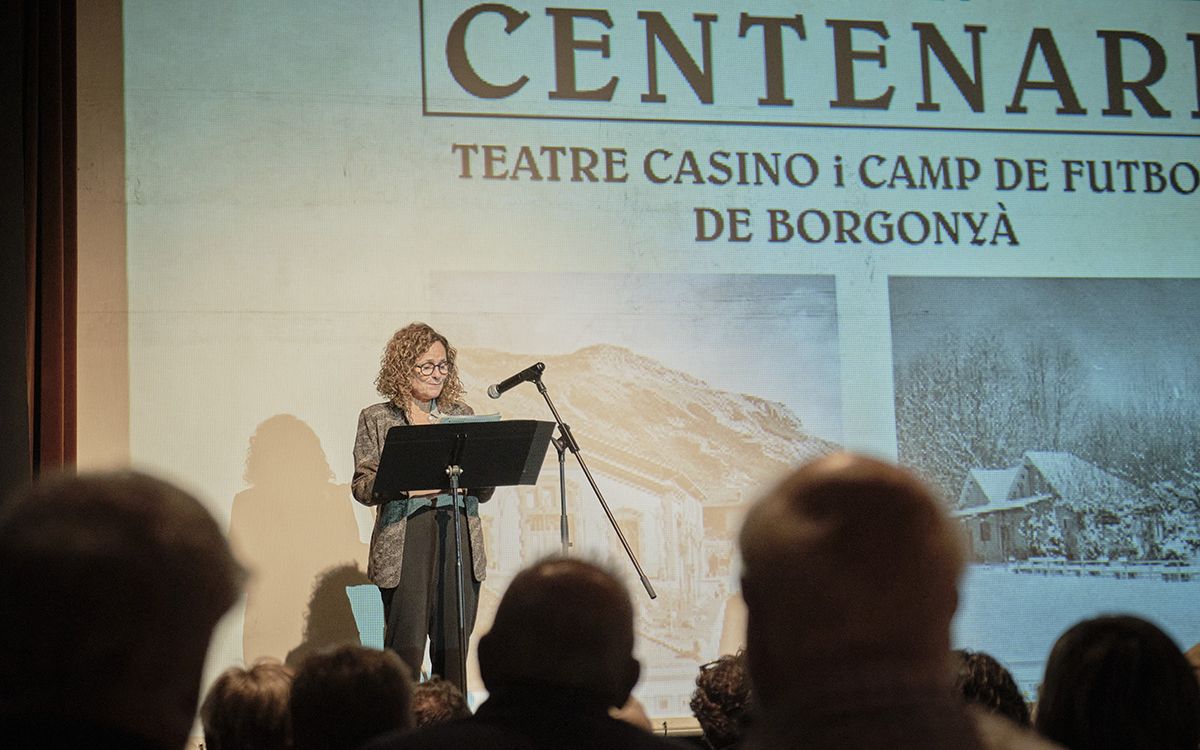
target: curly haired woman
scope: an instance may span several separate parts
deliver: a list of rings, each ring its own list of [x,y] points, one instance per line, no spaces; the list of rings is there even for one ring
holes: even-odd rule
[[[380,589],[385,615],[385,646],[398,654],[418,677],[428,637],[433,672],[456,682],[464,655],[458,649],[452,512],[463,513],[465,523],[460,523],[464,568],[471,571],[464,582],[466,641],[474,624],[480,583],[487,572],[478,504],[491,498],[492,489],[468,490],[465,502],[435,490],[409,490],[396,497],[382,497],[374,491],[375,478],[388,429],[400,425],[436,424],[442,416],[474,413],[462,400],[463,390],[456,366],[456,352],[445,337],[424,323],[413,323],[395,332],[385,348],[375,386],[387,401],[364,408],[359,416],[354,452],[353,495],[358,502],[377,508],[369,555],[368,576]]]
[[[715,661],[702,665],[695,681],[696,685],[689,706],[702,728],[704,745],[713,750],[724,750],[737,747],[747,724],[751,694],[751,687],[746,668],[745,652],[740,650],[736,654],[722,656]]]

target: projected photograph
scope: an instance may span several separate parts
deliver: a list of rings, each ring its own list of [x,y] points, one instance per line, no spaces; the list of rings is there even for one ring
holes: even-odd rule
[[[744,636],[737,580],[735,540],[745,506],[796,464],[835,449],[841,441],[836,315],[833,282],[830,277],[624,274],[459,274],[445,287],[472,291],[434,314],[455,342],[468,401],[478,413],[498,412],[506,419],[553,419],[535,384],[520,384],[493,401],[486,388],[538,361],[544,362],[543,384],[580,445],[584,457],[625,536],[657,593],[650,601],[583,473],[569,454],[566,458],[566,498],[573,554],[604,562],[626,578],[638,609],[639,655],[647,669],[637,694],[653,713],[685,712],[698,664],[737,649]],[[514,573],[543,556],[561,551],[561,499],[557,457],[551,449],[537,486],[501,489],[482,510],[489,564],[476,632],[485,632],[499,597]]]
[[[1019,623],[1031,638],[1012,661],[1030,667],[1038,652],[1036,632],[1046,630],[1047,647],[1063,623],[1097,611],[1137,611],[1162,623],[1187,646],[1200,636],[1195,620],[1200,581],[1200,456],[1196,441],[1200,410],[1200,280],[892,278],[890,284],[898,458],[935,484],[962,527],[973,567],[967,582],[967,605],[958,625],[961,638],[992,637],[1001,616],[999,602],[1018,598],[1030,621]],[[1054,625],[1040,624],[1034,612],[1050,609]]]

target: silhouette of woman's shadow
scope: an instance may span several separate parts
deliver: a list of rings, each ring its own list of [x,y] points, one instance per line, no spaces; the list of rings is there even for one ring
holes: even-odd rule
[[[289,652],[284,660],[286,664],[296,667],[311,653],[335,644],[351,643],[359,644],[363,642],[347,591],[349,587],[371,583],[357,565],[341,564],[322,572],[315,583],[309,603],[303,639],[300,644]]]
[[[305,422],[289,414],[279,414],[262,421],[249,441],[244,478],[250,487],[234,496],[231,514],[230,539],[236,553],[251,574],[246,587],[246,605],[243,632],[243,658],[247,664],[265,655],[279,659],[327,645],[312,639],[332,638],[355,641],[359,638],[344,587],[337,593],[332,585],[317,585],[323,580],[351,585],[368,582],[362,571],[367,547],[360,541],[348,485],[334,484],[334,476],[317,435]],[[331,605],[329,597],[339,593],[341,599]]]

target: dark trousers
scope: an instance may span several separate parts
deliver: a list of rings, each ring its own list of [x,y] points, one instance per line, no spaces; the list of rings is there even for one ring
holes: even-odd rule
[[[385,614],[385,647],[395,652],[412,668],[414,679],[419,679],[427,638],[430,644],[431,672],[453,682],[465,693],[466,685],[458,685],[460,668],[465,655],[460,652],[458,638],[457,592],[454,540],[454,521],[452,508],[423,508],[407,519],[400,581],[396,588],[380,588]],[[468,642],[475,621],[480,583],[472,575],[472,557],[465,511],[458,509],[463,561],[464,599],[464,617]]]

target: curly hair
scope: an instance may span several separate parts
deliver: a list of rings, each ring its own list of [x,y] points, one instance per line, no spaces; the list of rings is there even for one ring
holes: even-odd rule
[[[456,719],[466,718],[472,715],[466,699],[461,691],[453,684],[435,675],[414,687],[412,699],[415,726],[420,727],[443,723]]]
[[[705,742],[715,750],[735,746],[746,727],[751,689],[746,669],[745,652],[740,650],[734,655],[724,655],[715,661],[701,666],[696,681],[696,688],[688,705],[701,726]]]
[[[446,359],[450,366],[441,393],[436,400],[440,409],[461,402],[464,390],[458,375],[456,360],[457,353],[444,336],[425,323],[414,322],[396,331],[387,343],[381,358],[381,367],[375,382],[378,393],[402,408],[406,405],[409,392],[409,381],[418,358],[436,342],[440,342],[446,349]]]
[[[1030,727],[1030,711],[1011,673],[998,661],[987,653],[964,650],[958,650],[954,652],[958,659],[958,669],[956,677],[956,688],[967,702],[981,707],[991,712],[1004,716],[1022,726]]]

